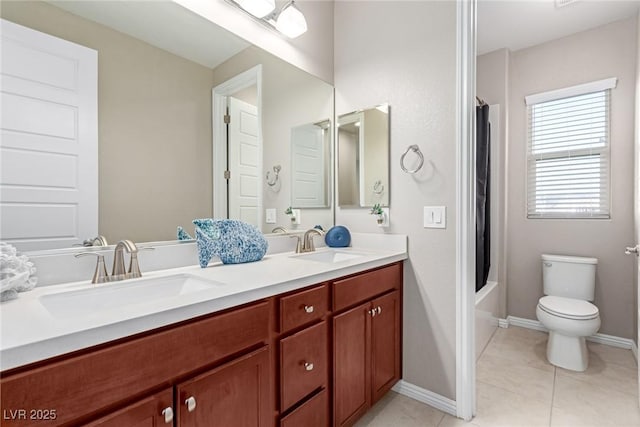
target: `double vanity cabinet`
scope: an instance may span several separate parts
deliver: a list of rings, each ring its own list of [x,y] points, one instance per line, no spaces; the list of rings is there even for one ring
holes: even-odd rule
[[[3,372],[1,384],[2,426],[144,426],[265,427],[269,426],[304,427],[351,426],[401,378],[401,317],[402,261],[381,267],[263,299],[215,313]]]

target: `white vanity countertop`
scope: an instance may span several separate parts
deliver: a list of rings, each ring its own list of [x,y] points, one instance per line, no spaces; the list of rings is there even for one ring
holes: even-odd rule
[[[21,293],[18,299],[5,302],[0,307],[1,334],[0,347],[0,370],[6,370],[189,319],[243,304],[402,260],[407,258],[406,235],[369,235],[361,234],[352,242],[356,247],[339,249],[345,252],[356,252],[362,256],[334,263],[327,263],[301,259],[292,253],[283,253],[265,256],[260,262],[230,265],[213,264],[203,270],[197,265],[145,273],[143,278],[105,284],[93,285],[87,281],[40,287],[28,292]],[[69,315],[53,315],[41,302],[42,296],[97,287],[121,286],[138,281],[174,276],[181,274],[221,283],[208,289],[168,298],[156,299],[147,303],[129,304],[124,300],[120,306],[107,310],[100,310],[79,316]],[[329,251],[326,247],[316,252]]]

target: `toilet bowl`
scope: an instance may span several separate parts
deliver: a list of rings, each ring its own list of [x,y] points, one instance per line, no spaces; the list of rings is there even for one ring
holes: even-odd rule
[[[540,299],[536,309],[537,318],[549,331],[549,340],[547,346],[547,357],[550,363],[563,368],[576,371],[585,371],[588,365],[588,351],[586,345],[585,338],[594,334],[598,331],[601,323],[598,308],[594,305],[587,301],[571,298],[555,296],[545,296]]]

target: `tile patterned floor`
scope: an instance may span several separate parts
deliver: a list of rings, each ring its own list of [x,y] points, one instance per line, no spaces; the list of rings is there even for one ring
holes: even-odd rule
[[[588,342],[590,357],[589,368],[583,374],[555,367],[546,361],[546,333],[515,327],[505,329],[499,328],[480,357],[477,364],[477,415],[469,424],[407,397],[391,392],[380,401],[357,423],[355,427],[458,427],[462,426],[479,427],[591,427],[636,427],[640,426],[640,409],[638,403],[638,385],[637,364],[631,351]]]

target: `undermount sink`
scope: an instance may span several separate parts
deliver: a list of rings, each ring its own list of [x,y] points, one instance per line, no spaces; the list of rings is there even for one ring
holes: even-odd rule
[[[212,289],[224,285],[218,282],[205,280],[186,274],[179,274],[171,276],[136,280],[129,280],[120,282],[101,284],[88,289],[44,295],[39,298],[41,303],[54,317],[65,318],[77,317],[129,306],[156,302]]]
[[[366,255],[361,253],[346,251],[330,250],[325,251],[311,252],[308,253],[292,255],[291,258],[320,262],[325,263],[337,263],[357,259]]]

